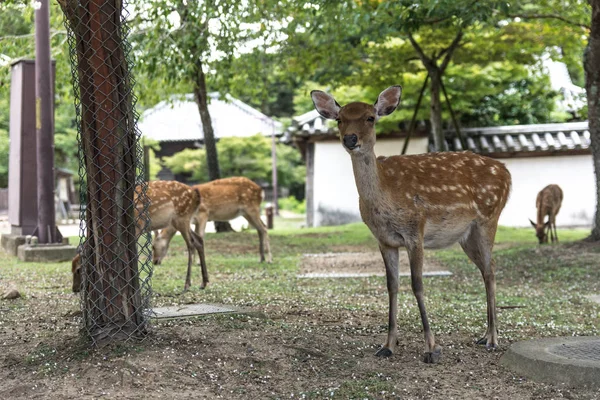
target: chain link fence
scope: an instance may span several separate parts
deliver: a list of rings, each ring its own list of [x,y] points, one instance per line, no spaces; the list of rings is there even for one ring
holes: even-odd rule
[[[151,259],[151,237],[146,228],[149,223],[147,189],[144,179],[143,150],[140,144],[140,133],[135,125],[139,117],[134,108],[136,101],[133,91],[135,81],[132,77],[131,48],[126,38],[128,34],[126,4],[118,0],[58,0],[65,15],[65,24],[68,30],[78,130],[81,187],[80,194],[82,204],[80,246],[81,305],[83,313],[84,331],[94,345],[146,337],[150,314],[152,264]]]

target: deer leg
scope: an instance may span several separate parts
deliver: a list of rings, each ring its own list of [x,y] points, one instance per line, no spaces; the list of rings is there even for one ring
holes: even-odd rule
[[[392,355],[396,345],[397,339],[397,303],[398,281],[398,248],[388,247],[380,244],[380,249],[384,262],[386,270],[387,285],[389,301],[388,332],[386,343],[377,351],[375,355],[381,357],[388,357]]]
[[[195,231],[195,235],[201,237],[199,238],[203,239],[205,234],[205,231],[208,220],[208,213],[204,212],[198,212],[195,217],[196,219]],[[198,265],[202,266],[202,261],[200,256],[199,255]],[[204,243],[202,239],[202,245]]]
[[[485,336],[477,341],[478,344],[485,344],[487,349],[495,349],[498,345],[498,340],[495,297],[496,286],[495,279],[495,263],[492,257],[492,250],[496,229],[496,224],[484,227],[474,224],[465,240],[460,242],[463,249],[467,255],[478,267],[482,275],[485,284],[487,304],[487,330]]]
[[[423,244],[421,240],[420,242],[407,247],[410,264],[411,274],[411,284],[413,292],[416,298],[422,321],[425,342],[424,363],[437,363],[441,356],[441,347],[435,344],[435,338],[430,328],[426,312],[424,297],[424,293],[422,277],[423,261]]]
[[[186,244],[188,252],[188,266],[186,275],[186,279],[184,289],[184,293],[188,290],[191,285],[191,266],[193,262],[193,245],[189,220],[187,222],[179,220],[171,222],[172,224],[181,234]]]
[[[558,243],[558,237],[556,229],[555,217],[553,217],[552,219],[551,226],[551,230],[553,227],[554,231],[554,237],[556,242]]]
[[[271,264],[272,258],[269,241],[267,229],[265,225],[261,220],[259,210],[256,210],[256,213],[244,213],[244,217],[249,223],[252,226],[257,230],[259,238],[259,243],[260,261],[263,262],[265,261],[265,250],[266,248],[267,257],[266,261]]]
[[[190,230],[191,238],[192,238],[192,242],[198,253],[199,261],[201,268],[202,278],[203,280],[200,289],[204,289],[209,281],[205,259],[204,246],[204,242],[202,237],[194,232]]]

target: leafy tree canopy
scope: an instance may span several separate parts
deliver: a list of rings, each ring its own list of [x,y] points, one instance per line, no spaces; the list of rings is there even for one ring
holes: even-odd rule
[[[220,157],[221,170],[223,177],[243,176],[257,182],[272,183],[271,140],[261,135],[257,135],[247,138],[231,137],[223,138],[216,144]],[[291,188],[304,184],[305,176],[305,167],[297,150],[284,144],[276,144],[278,182],[280,186]],[[205,150],[201,149],[186,149],[170,157],[163,157],[163,164],[177,174],[189,174],[191,180],[201,182],[208,181]]]

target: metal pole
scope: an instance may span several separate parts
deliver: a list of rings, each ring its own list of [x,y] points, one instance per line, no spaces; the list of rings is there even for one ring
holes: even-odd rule
[[[53,116],[52,84],[50,51],[49,0],[39,0],[34,3],[35,11],[35,53],[36,99],[37,173],[38,201],[38,220],[37,233],[40,244],[57,242],[55,215],[54,169]]]
[[[273,197],[273,207],[274,215],[279,215],[278,200],[278,194],[277,171],[277,167],[276,144],[275,125],[272,121],[272,136],[271,134],[272,142],[271,154],[272,158],[272,175]]]

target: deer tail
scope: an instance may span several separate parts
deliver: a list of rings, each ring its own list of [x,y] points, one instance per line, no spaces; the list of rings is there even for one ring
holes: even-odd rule
[[[201,202],[201,196],[200,192],[198,188],[193,188],[194,194],[194,209],[197,211],[199,209]]]

